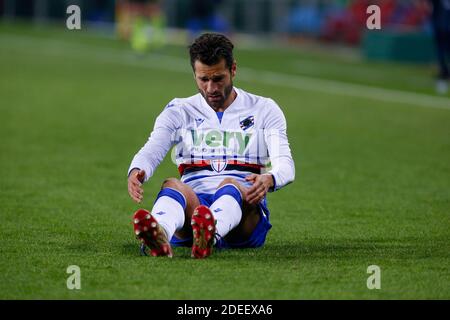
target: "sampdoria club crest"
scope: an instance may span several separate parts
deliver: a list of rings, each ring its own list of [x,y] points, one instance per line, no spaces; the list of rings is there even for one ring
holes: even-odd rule
[[[247,129],[253,126],[254,124],[254,117],[253,115],[245,118],[244,120],[240,121],[240,125],[241,129],[245,131]]]
[[[216,172],[221,172],[226,169],[227,164],[226,160],[221,159],[219,160],[211,160],[210,164],[212,169]]]

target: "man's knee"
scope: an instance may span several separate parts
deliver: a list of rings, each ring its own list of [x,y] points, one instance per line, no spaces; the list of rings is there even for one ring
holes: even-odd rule
[[[161,189],[166,188],[170,188],[175,189],[179,191],[182,191],[183,189],[183,183],[179,180],[175,178],[168,178],[166,179],[165,179],[162,185]]]
[[[227,184],[232,184],[239,188],[240,188],[240,184],[233,178],[230,178],[229,177],[225,178],[218,186],[217,189],[218,189]]]
[[[184,197],[186,199],[188,211],[193,211],[193,207],[194,208],[200,204],[198,198],[195,193],[190,187],[179,180],[180,179],[174,178],[169,178],[165,179],[162,185],[161,189],[168,188],[174,189],[181,193]]]
[[[237,180],[233,178],[227,177],[218,185],[217,189],[219,189],[223,186],[229,184],[233,184],[240,192],[243,197],[245,193],[245,189],[242,184],[240,184]]]

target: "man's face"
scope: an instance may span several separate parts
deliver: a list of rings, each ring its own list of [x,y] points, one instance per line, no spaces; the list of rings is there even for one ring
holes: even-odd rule
[[[217,109],[227,107],[232,103],[231,95],[233,87],[232,79],[234,78],[236,71],[236,64],[233,63],[231,70],[227,68],[225,59],[222,59],[219,63],[209,66],[200,62],[199,60],[195,61],[194,68],[194,75],[199,91],[211,107],[216,110]]]

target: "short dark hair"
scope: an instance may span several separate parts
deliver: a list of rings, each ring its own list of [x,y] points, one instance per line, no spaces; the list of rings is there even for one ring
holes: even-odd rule
[[[190,58],[191,66],[195,72],[194,64],[195,66],[195,61],[199,60],[200,62],[209,66],[214,65],[220,62],[222,58],[226,60],[225,61],[227,68],[231,70],[234,61],[233,54],[233,50],[234,46],[230,40],[226,37],[224,35],[212,33],[205,33],[195,39],[193,43],[189,47]]]

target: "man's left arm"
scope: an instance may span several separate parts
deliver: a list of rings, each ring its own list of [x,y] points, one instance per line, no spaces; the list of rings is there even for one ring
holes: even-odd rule
[[[245,178],[252,183],[252,187],[249,188],[246,197],[246,201],[250,204],[256,204],[260,202],[268,192],[277,190],[292,182],[295,178],[295,168],[291,153],[287,136],[287,129],[286,120],[282,111],[279,107],[273,100],[269,99],[265,118],[264,131],[264,137],[268,150],[272,168],[266,174],[251,174]]]
[[[273,100],[269,99],[268,111],[265,121],[264,138],[267,146],[272,167],[268,173],[272,175],[274,182],[274,187],[268,191],[273,191],[278,190],[294,181],[295,177],[295,167],[288,141],[287,132],[287,125],[285,117],[281,109]]]

